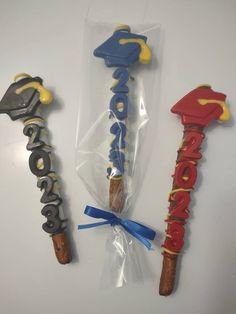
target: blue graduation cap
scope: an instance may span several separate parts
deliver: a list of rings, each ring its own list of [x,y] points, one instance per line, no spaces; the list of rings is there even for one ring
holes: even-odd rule
[[[145,64],[149,63],[151,59],[151,53],[150,48],[146,45],[147,37],[145,36],[134,34],[130,32],[130,27],[126,25],[122,25],[117,27],[113,35],[109,38],[101,45],[94,50],[94,55],[104,59],[105,63],[108,67],[117,66],[127,67],[134,63],[138,61]]]

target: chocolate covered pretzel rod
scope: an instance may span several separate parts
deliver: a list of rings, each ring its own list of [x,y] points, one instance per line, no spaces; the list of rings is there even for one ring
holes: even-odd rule
[[[47,133],[44,120],[40,115],[39,108],[41,104],[46,105],[50,104],[52,100],[52,94],[42,85],[43,81],[40,77],[32,77],[27,74],[23,73],[16,76],[15,81],[8,89],[0,102],[0,113],[5,113],[9,115],[12,120],[22,119],[24,124],[23,134],[30,138],[26,147],[31,153],[29,159],[29,166],[31,171],[38,179],[37,186],[44,191],[40,201],[45,205],[41,211],[42,215],[46,217],[47,221],[42,226],[43,230],[48,233],[52,237],[55,253],[59,263],[64,264],[71,262],[71,257],[69,245],[65,231],[66,227],[62,209],[62,200],[59,193],[57,183],[57,177],[52,167],[51,157],[52,149],[48,142]]]
[[[128,95],[129,89],[127,85],[130,75],[127,68],[138,61],[141,63],[146,64],[150,62],[151,58],[151,52],[146,43],[148,37],[132,33],[128,25],[120,25],[115,30],[112,36],[108,39],[94,51],[94,55],[97,57],[103,58],[107,67],[118,67],[113,73],[114,82],[112,85],[111,90],[114,94],[111,99],[109,107],[110,117],[113,121],[110,131],[113,136],[113,139],[110,145],[109,159],[112,165],[107,169],[108,177],[110,181],[109,194],[109,206],[112,211],[117,212],[122,212],[124,205],[126,196],[124,175],[125,171],[125,162],[127,159],[125,155],[125,149],[127,146],[125,139],[127,129],[126,125],[126,121],[128,117],[129,107],[129,102]]]
[[[169,198],[170,205],[166,222],[167,222],[166,238],[163,245],[163,265],[159,289],[159,294],[165,296],[170,295],[174,287],[177,259],[178,255],[181,251],[184,244],[184,240],[185,228],[184,230],[185,221],[189,216],[190,193],[192,190],[197,178],[197,163],[201,158],[200,147],[204,137],[203,128],[215,120],[226,121],[230,118],[230,114],[225,102],[226,97],[223,93],[214,92],[209,85],[203,85],[193,90],[181,99],[171,110],[174,113],[180,115],[182,124],[184,125],[184,130],[183,139],[180,147],[178,153],[175,170],[173,177],[173,186]]]

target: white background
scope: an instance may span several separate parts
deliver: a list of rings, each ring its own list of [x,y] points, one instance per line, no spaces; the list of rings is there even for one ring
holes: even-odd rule
[[[15,73],[24,71],[44,78],[45,85],[53,90],[56,98],[55,105],[48,116],[48,123],[59,160],[59,171],[62,177],[67,216],[72,220],[71,229],[74,252],[74,262],[66,266],[59,265],[55,260],[51,241],[40,227],[44,220],[40,213],[42,205],[39,201],[41,193],[36,186],[36,180],[28,168],[28,153],[25,149],[27,139],[22,133],[21,122],[13,122],[5,115],[0,116],[0,171],[1,175],[0,196],[1,201],[0,246],[1,250],[0,265],[0,314],[7,314],[133,314],[175,313],[202,314],[234,314],[236,309],[235,193],[236,130],[234,119],[236,112],[236,2],[232,0],[207,0],[189,1],[185,0],[115,1],[54,1],[0,0],[0,95],[4,94]],[[129,286],[121,289],[99,290],[100,271],[103,265],[107,228],[78,232],[75,226],[80,222],[85,222],[83,211],[85,205],[93,202],[75,173],[74,164],[76,122],[80,83],[83,78],[80,68],[81,46],[84,20],[86,16],[92,19],[116,23],[161,23],[164,37],[161,90],[158,115],[153,118],[157,124],[157,133],[153,143],[154,148],[143,183],[143,187],[136,204],[135,219],[154,225],[163,232],[165,228],[164,220],[168,204],[167,200],[171,185],[171,178],[176,156],[176,152],[182,133],[182,126],[176,116],[170,113],[171,106],[190,90],[202,83],[210,83],[215,90],[226,93],[233,118],[227,125],[216,124],[207,131],[207,139],[203,148],[204,158],[199,168],[199,179],[192,203],[185,248],[177,281],[177,289],[172,296],[166,298],[158,296],[158,283],[161,270],[162,256],[158,250],[148,253],[147,257],[154,270],[154,280],[144,285]]]

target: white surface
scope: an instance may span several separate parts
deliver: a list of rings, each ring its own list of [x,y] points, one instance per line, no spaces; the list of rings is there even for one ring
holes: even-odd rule
[[[85,1],[14,1],[0,0],[0,95],[4,93],[15,73],[23,71],[44,77],[45,85],[54,90],[57,100],[48,118],[48,123],[60,162],[60,168],[69,216],[72,222],[74,248],[80,259],[67,266],[57,265],[52,249],[51,241],[39,226],[44,220],[40,213],[42,206],[39,201],[41,193],[36,186],[36,180],[28,168],[28,154],[25,150],[26,139],[22,133],[22,125],[18,122],[13,122],[5,115],[0,116],[1,221],[0,236],[1,255],[0,268],[0,314],[75,314],[144,314],[165,313],[212,314],[232,314],[236,312],[235,227],[235,173],[236,147],[234,118],[227,126],[216,125],[207,131],[207,141],[204,147],[204,159],[199,168],[199,182],[192,204],[186,243],[186,252],[182,258],[177,290],[172,296],[165,298],[159,296],[157,290],[161,268],[162,257],[158,251],[148,253],[147,257],[155,272],[154,281],[148,284],[104,291],[99,290],[99,278],[104,259],[104,249],[107,233],[106,229],[77,232],[76,223],[85,222],[83,211],[84,205],[93,202],[77,177],[74,168],[74,146],[79,88],[83,75],[80,70],[81,42],[84,17],[111,22],[139,23],[156,22],[161,23],[165,38],[163,51],[161,95],[158,116],[153,117],[159,126],[153,152],[134,213],[137,220],[143,221],[164,231],[165,227],[164,219],[168,205],[167,197],[171,187],[171,174],[173,170],[177,146],[182,135],[182,127],[178,119],[169,112],[171,106],[191,89],[203,82],[209,82],[215,90],[225,92],[233,117],[236,115],[236,39],[235,35],[236,21],[236,4],[235,0],[161,1],[154,0],[141,3],[134,1],[95,1],[90,3]]]

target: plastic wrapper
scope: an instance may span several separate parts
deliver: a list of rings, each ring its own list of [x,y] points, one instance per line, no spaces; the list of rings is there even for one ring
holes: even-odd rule
[[[76,153],[76,172],[93,198],[96,205],[104,210],[111,211],[121,219],[125,219],[136,210],[135,203],[137,192],[141,191],[141,183],[146,167],[144,163],[151,151],[151,145],[155,131],[152,126],[152,138],[145,136],[147,131],[151,116],[155,113],[155,109],[158,105],[155,97],[158,93],[160,72],[158,64],[158,54],[160,54],[160,26],[155,24],[149,25],[116,25],[87,21],[85,25],[82,56],[82,65],[83,81],[80,91],[80,97],[77,128]],[[140,262],[138,250],[143,249],[137,241],[122,226],[112,223],[112,230],[109,234],[107,245],[107,255],[103,275],[103,281],[109,286],[122,286],[128,283],[143,280],[142,262]]]

